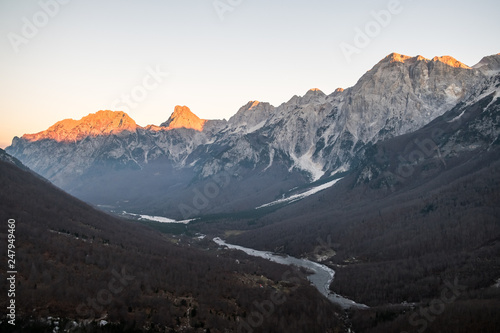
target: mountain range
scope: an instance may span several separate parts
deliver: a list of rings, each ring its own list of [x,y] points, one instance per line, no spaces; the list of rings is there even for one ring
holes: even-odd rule
[[[347,172],[358,165],[367,147],[377,142],[415,131],[468,98],[476,88],[500,69],[500,55],[485,57],[477,65],[469,67],[449,56],[427,59],[421,56],[413,57],[392,53],[380,61],[351,88],[339,89],[328,95],[317,89],[311,89],[303,96],[294,96],[288,101],[276,107],[264,102],[250,101],[228,120],[202,120],[184,106],[178,106],[167,121],[158,126],[152,125],[141,127],[122,111],[100,111],[78,120],[67,119],[59,122],[43,132],[16,137],[6,151],[64,190],[92,204],[107,205],[124,210],[180,218],[187,218],[210,213],[231,212],[252,208],[281,197],[293,188]],[[228,180],[223,182],[213,181],[222,178]]]
[[[0,150],[1,216],[20,216],[23,244],[21,254],[22,272],[28,272],[30,262],[43,262],[42,269],[59,274],[32,274],[21,279],[24,290],[43,299],[33,304],[38,316],[58,313],[72,318],[63,302],[40,306],[55,293],[53,281],[72,287],[58,294],[74,307],[83,294],[95,294],[100,287],[81,282],[80,266],[103,284],[110,275],[105,270],[110,263],[125,263],[136,268],[138,282],[117,298],[108,314],[111,319],[150,325],[158,322],[180,331],[189,325],[203,332],[203,326],[242,328],[236,324],[267,297],[258,290],[284,290],[298,302],[287,303],[264,321],[263,330],[325,331],[388,332],[497,332],[500,328],[500,98],[500,54],[485,57],[472,68],[448,56],[429,59],[392,53],[375,65],[352,88],[338,89],[328,95],[315,88],[278,106],[256,101],[247,102],[230,120],[203,120],[184,106],[177,106],[168,120],[159,125],[138,126],[124,111],[100,111],[78,120],[64,120],[39,133],[16,137],[6,153]],[[289,293],[289,281],[279,276],[284,268],[215,246],[210,237],[219,236],[232,244],[315,260],[336,271],[330,290],[369,307],[339,311],[306,286]],[[124,212],[188,220],[179,226],[141,221],[145,227],[104,214],[52,186],[49,181],[84,201],[119,215]],[[168,300],[169,309],[158,311],[158,293]]]
[[[227,239],[231,242],[244,246],[295,255],[312,257],[334,268],[336,273],[330,290],[380,309],[353,314],[354,330],[361,332],[460,332],[499,331],[500,322],[496,322],[500,303],[500,186],[500,74],[493,74],[473,88],[465,99],[418,130],[388,139],[368,144],[358,165],[332,186],[311,196],[262,215],[240,215],[238,219],[226,217],[226,225],[220,223],[222,231],[229,226],[240,232]],[[452,281],[461,288],[453,302],[444,302],[443,294]],[[213,230],[213,224],[218,218],[212,217],[197,223],[195,230]],[[441,302],[445,305],[438,312],[434,306]],[[405,304],[412,304],[412,310],[405,309]],[[480,330],[480,322],[489,323]]]

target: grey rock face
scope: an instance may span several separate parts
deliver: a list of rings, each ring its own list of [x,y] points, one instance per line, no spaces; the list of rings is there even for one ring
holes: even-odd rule
[[[159,126],[140,127],[127,116],[120,112],[101,114],[99,118],[89,116],[79,121],[70,120],[56,124],[47,131],[14,139],[7,152],[62,188],[96,168],[102,173],[125,169],[130,170],[141,170],[154,161],[167,164],[175,169],[190,169],[196,177],[203,179],[238,167],[264,173],[276,166],[283,170],[302,172],[312,180],[350,169],[356,162],[366,145],[414,131],[420,128],[477,92],[476,86],[490,77],[500,68],[500,55],[489,56],[471,68],[450,57],[427,59],[420,56],[410,57],[393,53],[380,61],[351,88],[338,90],[328,96],[318,89],[312,89],[303,96],[294,96],[287,102],[276,107],[266,103],[252,101],[241,108],[229,121],[200,119],[185,107],[178,107],[168,121]],[[477,128],[483,132],[495,129]],[[74,133],[76,127],[80,132]]]

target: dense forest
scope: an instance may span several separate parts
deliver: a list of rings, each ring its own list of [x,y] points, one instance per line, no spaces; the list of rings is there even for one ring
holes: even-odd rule
[[[4,228],[0,232],[1,244],[6,244],[8,219],[16,219],[16,327],[4,321],[0,324],[1,332],[52,332],[56,326],[72,332],[88,331],[103,332],[167,331],[200,332],[248,331],[283,332],[342,332],[344,327],[342,312],[321,296],[317,290],[310,286],[302,272],[264,260],[250,259],[238,252],[219,249],[208,239],[194,241],[190,238],[168,236],[138,223],[118,219],[93,209],[85,203],[71,197],[28,171],[22,170],[11,163],[0,161],[1,215]],[[8,300],[2,296],[0,306],[6,308]],[[2,246],[0,253],[6,259],[6,246]],[[2,284],[1,293],[7,295],[6,284]],[[6,276],[3,270],[0,277],[5,281]]]
[[[333,187],[308,198],[265,215],[237,219],[228,241],[246,246],[320,259],[336,271],[331,290],[372,307],[370,311],[352,313],[354,326],[361,332],[416,331],[418,325],[410,325],[411,321],[418,322],[419,315],[440,298],[447,284],[457,282],[463,289],[454,301],[446,306],[439,316],[424,320],[429,331],[466,332],[496,332],[500,330],[500,291],[497,284],[500,274],[500,142],[469,128],[480,121],[465,120],[458,137],[447,116],[437,120],[417,132],[379,143],[367,149],[364,162]],[[482,105],[472,106],[471,116],[494,118],[497,125],[499,119],[494,112],[483,112]],[[422,143],[431,138],[440,145],[427,154],[422,153]],[[209,229],[218,221],[208,221],[198,226],[201,231]],[[227,217],[219,223],[227,227],[231,222]],[[483,148],[470,148],[482,146],[476,143],[485,141]],[[456,326],[448,326],[451,317]],[[437,132],[442,136],[436,138],[431,135]]]

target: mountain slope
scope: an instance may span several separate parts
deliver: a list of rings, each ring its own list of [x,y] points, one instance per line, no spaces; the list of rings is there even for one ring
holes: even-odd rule
[[[349,169],[366,143],[396,136],[416,130],[454,106],[458,101],[465,97],[473,87],[486,76],[480,71],[471,69],[448,56],[429,60],[419,56],[413,58],[393,53],[382,60],[361,78],[354,87],[344,90],[339,90],[328,96],[317,89],[312,89],[302,97],[294,96],[291,100],[272,110],[263,113],[271,116],[251,122],[254,127],[258,122],[260,129],[251,133],[269,139],[269,144],[260,145],[253,149],[243,144],[249,135],[244,131],[239,131],[238,120],[249,118],[256,113],[252,108],[244,107],[229,121],[230,129],[218,138],[214,143],[229,147],[229,151],[236,151],[230,156],[240,156],[239,160],[248,160],[254,165],[268,165],[273,163],[270,157],[277,153],[289,157],[288,166],[308,172],[314,181],[322,176]],[[218,163],[218,168],[213,168],[212,173],[224,168],[224,164]],[[227,163],[234,164],[234,157]],[[246,118],[243,114],[252,114]],[[221,162],[217,160],[206,163]]]
[[[473,66],[476,69],[478,69],[485,73],[492,74],[498,73],[500,70],[500,52],[499,54],[483,57],[479,63]]]
[[[337,274],[331,288],[342,295],[346,295],[371,306],[380,306],[372,315],[384,315],[391,319],[379,322],[367,320],[367,314],[360,315],[358,331],[380,332],[387,331],[411,331],[410,320],[432,307],[432,300],[439,300],[446,285],[453,281],[461,286],[458,299],[443,310],[443,315],[428,323],[430,331],[477,331],[481,328],[492,333],[500,327],[500,322],[487,314],[498,313],[500,290],[494,286],[500,275],[500,102],[500,75],[485,80],[472,91],[469,97],[452,109],[417,131],[376,143],[367,149],[359,167],[332,187],[261,218],[254,219],[250,226],[245,219],[234,223],[233,228],[242,230],[228,241],[245,246],[319,258],[334,268]],[[402,302],[417,303],[411,312],[386,303],[398,304]],[[262,226],[254,230],[253,226]]]
[[[316,219],[307,216],[323,216],[322,221],[332,221],[327,216],[342,211],[345,220],[347,207],[352,207],[353,218],[363,216],[364,206],[397,209],[405,206],[403,202],[387,206],[389,202],[398,202],[397,197],[403,197],[405,202],[414,197],[420,198],[414,202],[420,204],[430,201],[431,193],[439,193],[440,188],[452,187],[449,181],[460,182],[467,180],[482,183],[482,177],[497,177],[500,149],[500,74],[485,81],[474,90],[469,98],[422,128],[411,133],[379,142],[367,148],[359,166],[334,186],[319,193],[280,210],[263,219],[275,223],[281,221],[294,225],[296,221],[302,221],[299,225],[310,225],[310,221]],[[254,238],[255,244],[264,244],[273,239],[278,247],[287,241],[263,230],[258,230],[259,236]],[[479,191],[492,191],[492,197],[485,196],[485,200],[499,200],[494,194],[500,189],[496,181],[492,181],[491,186]],[[301,248],[287,249],[297,256],[306,251],[308,242],[302,242],[305,233],[301,232]],[[460,202],[460,196],[476,196],[464,190],[459,190],[453,202],[453,206]],[[465,201],[460,210],[471,209],[472,202]],[[317,228],[308,228],[306,232],[315,235]],[[378,217],[379,211],[375,210],[366,214]],[[372,203],[371,200],[379,200],[384,203]],[[321,204],[325,200],[332,204]],[[418,218],[427,218],[425,214]]]
[[[301,331],[305,324],[309,331],[324,332],[334,328],[342,329],[334,307],[294,270],[262,260],[251,260],[247,257],[223,251],[218,251],[211,241],[170,238],[136,222],[119,220],[94,209],[10,162],[10,157],[0,150],[0,218],[4,221],[15,218],[16,286],[16,327],[1,321],[0,326],[2,332],[51,332],[61,330],[73,332],[106,332],[110,331],[131,332],[186,332],[218,332],[243,330],[240,326],[247,314],[257,311],[254,303],[265,304],[272,292],[279,291],[285,300],[258,326],[264,330]],[[0,239],[7,240],[7,227],[0,231]],[[0,304],[5,308],[10,300],[2,296]],[[0,253],[6,259],[7,246],[2,246]],[[4,283],[0,289],[7,296],[8,284]],[[5,280],[8,275],[2,270],[0,277]],[[101,319],[108,323],[103,328]]]
[[[168,121],[159,126],[138,127],[133,131],[113,132],[72,142],[58,142],[52,139],[33,141],[15,138],[7,151],[67,191],[92,203],[113,205],[122,209],[177,218],[186,218],[184,205],[190,206],[191,216],[248,209],[279,198],[283,193],[297,186],[349,170],[358,165],[367,146],[380,141],[417,130],[468,97],[476,86],[490,75],[499,55],[488,57],[479,68],[471,68],[448,56],[426,59],[420,56],[411,57],[393,53],[384,58],[362,77],[353,87],[327,95],[318,89],[312,89],[303,96],[295,96],[276,108],[267,103],[253,101],[242,107],[228,122],[201,120],[184,107],[177,107]],[[205,187],[213,186],[213,179],[228,178],[230,186],[218,186],[212,193],[204,193]],[[195,206],[200,190],[204,197]],[[146,186],[135,180],[149,179]]]

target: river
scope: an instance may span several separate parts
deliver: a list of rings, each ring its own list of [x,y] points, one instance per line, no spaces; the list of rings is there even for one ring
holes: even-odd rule
[[[351,300],[334,293],[333,293],[328,289],[335,275],[335,271],[325,265],[320,264],[307,259],[301,259],[289,256],[285,256],[277,255],[267,251],[261,251],[227,243],[218,237],[213,239],[213,241],[221,246],[242,251],[249,255],[263,258],[280,264],[289,265],[293,265],[305,268],[312,273],[307,278],[318,290],[322,294],[326,297],[333,303],[337,304],[344,309],[353,308],[351,307],[365,309],[369,307],[365,305],[357,303]]]

